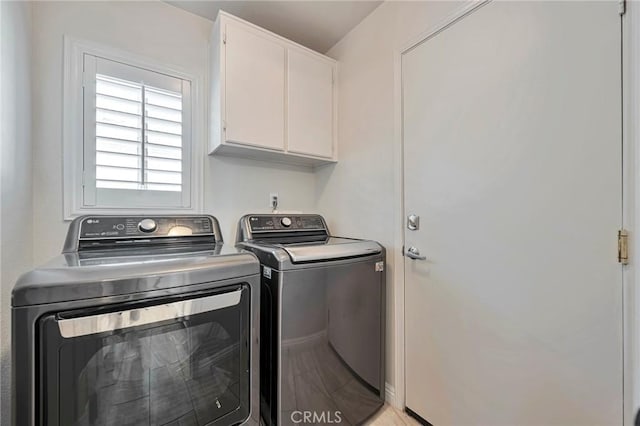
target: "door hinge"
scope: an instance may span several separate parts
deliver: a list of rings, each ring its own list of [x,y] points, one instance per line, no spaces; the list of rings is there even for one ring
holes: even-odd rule
[[[227,127],[226,120],[223,120],[222,123],[222,128],[223,132],[226,132]]]
[[[625,14],[626,12],[626,0],[619,0],[618,3],[618,9],[619,13],[621,16]]]
[[[226,33],[223,33],[222,36],[222,40],[223,44],[227,45],[226,44]]]
[[[623,229],[618,231],[618,262],[624,265],[628,264],[629,259],[628,236],[628,231]]]

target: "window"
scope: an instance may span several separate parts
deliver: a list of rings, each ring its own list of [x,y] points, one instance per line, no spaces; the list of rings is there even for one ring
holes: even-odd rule
[[[89,96],[95,96],[95,107],[90,118],[95,121],[95,151],[91,150],[96,162],[96,187],[101,188],[168,191],[182,192],[182,93],[158,89],[151,86],[110,77],[106,75],[96,74],[96,91]]]
[[[189,116],[190,82],[140,68],[85,54],[84,59],[84,70],[85,80],[83,106],[84,112],[84,173],[83,202],[85,206],[118,207],[182,207],[188,205],[189,185],[188,161],[190,157]]]
[[[150,210],[172,212],[196,210],[197,199],[193,198],[197,164],[194,160],[192,80],[179,73],[153,65],[146,66],[121,54],[113,54],[75,40],[65,40],[65,73],[65,162],[71,163],[76,171],[65,168],[65,218],[79,214],[116,211],[141,212]]]

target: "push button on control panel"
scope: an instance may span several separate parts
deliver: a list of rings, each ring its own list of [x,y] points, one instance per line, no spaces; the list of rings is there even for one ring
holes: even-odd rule
[[[281,225],[285,227],[289,227],[292,225],[292,221],[289,217],[285,217],[281,219]]]
[[[138,226],[139,230],[146,233],[150,233],[156,230],[157,226],[156,222],[152,219],[143,219],[143,220],[139,222]]]

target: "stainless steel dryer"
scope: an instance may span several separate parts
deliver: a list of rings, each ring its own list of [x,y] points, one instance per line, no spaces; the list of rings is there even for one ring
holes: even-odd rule
[[[262,265],[261,319],[261,413],[264,421],[270,425],[313,423],[361,424],[381,407],[384,401],[384,358],[385,300],[384,248],[376,241],[331,237],[325,221],[320,215],[265,215],[253,214],[240,218],[237,240],[239,246],[256,253]]]
[[[84,216],[71,222],[62,256],[20,277],[12,293],[13,424],[22,426],[147,425],[218,425],[259,424],[258,336],[259,263],[253,254],[223,247],[218,222],[211,216]]]

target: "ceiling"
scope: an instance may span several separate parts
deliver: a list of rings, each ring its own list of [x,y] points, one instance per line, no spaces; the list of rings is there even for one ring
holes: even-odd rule
[[[343,37],[383,1],[369,1],[365,0],[351,1],[325,1],[321,0],[311,1],[300,0],[292,1],[246,1],[242,0],[222,1],[210,1],[175,0],[166,2],[177,7],[214,21],[219,9],[223,10],[282,36],[317,51],[324,53]]]

